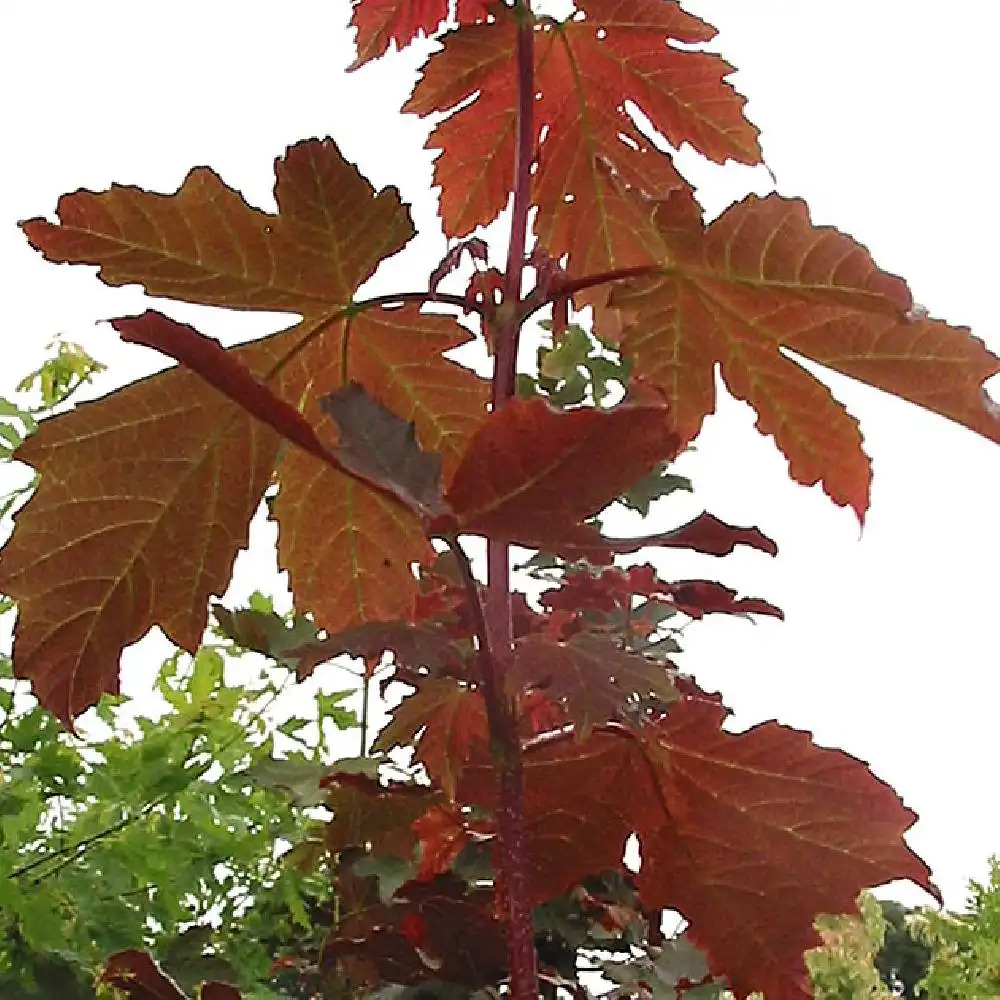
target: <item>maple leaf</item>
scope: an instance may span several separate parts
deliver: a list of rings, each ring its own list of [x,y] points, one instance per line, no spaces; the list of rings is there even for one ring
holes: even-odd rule
[[[457,781],[466,760],[475,746],[488,746],[488,733],[484,701],[480,693],[451,678],[429,679],[413,694],[404,699],[395,710],[389,723],[379,734],[372,747],[375,752],[388,751],[394,747],[415,744],[414,758],[425,766],[431,778],[439,783],[449,798],[453,798]]]
[[[545,606],[569,616],[578,617],[589,611],[596,611],[605,614],[626,611],[631,615],[640,616],[643,610],[666,604],[665,599],[633,607],[633,596],[669,599],[669,605],[693,618],[701,618],[710,613],[724,613],[736,615],[763,614],[784,619],[783,612],[768,602],[755,598],[737,598],[737,592],[717,582],[705,580],[689,580],[669,582],[661,579],[652,564],[643,564],[624,570],[616,567],[594,573],[586,569],[568,571],[559,586],[544,592],[539,599]]]
[[[535,232],[553,259],[569,253],[570,263],[580,274],[646,263],[655,257],[656,240],[646,211],[622,194],[623,185],[658,199],[685,184],[666,155],[650,142],[626,107],[630,101],[674,147],[687,142],[718,163],[728,158],[750,163],[760,162],[757,132],[742,116],[744,101],[724,80],[733,68],[716,55],[668,45],[706,42],[716,30],[673,2],[657,0],[587,0],[579,15],[560,23],[546,17],[534,25],[534,141],[540,145],[532,199],[539,209]],[[453,112],[432,131],[427,147],[442,150],[435,164],[435,181],[441,188],[441,215],[446,234],[459,237],[492,220],[503,208],[509,196],[517,117],[516,86],[510,68],[515,58],[518,16],[499,5],[490,24],[469,24],[443,38],[443,50],[431,56],[405,110],[422,115]]]
[[[677,454],[676,437],[669,431],[666,408],[661,404],[629,404],[606,410],[587,408],[564,412],[554,410],[543,399],[515,399],[488,417],[474,434],[445,495],[462,532],[479,533],[553,551],[563,544],[592,545],[599,534],[583,521],[612,502],[621,491],[662,460]],[[622,441],[629,441],[628,450],[622,448]]]
[[[446,803],[435,805],[410,825],[418,838],[421,850],[421,858],[417,878],[423,882],[448,871],[452,863],[467,845],[489,839],[494,833],[492,821],[474,820],[467,816],[455,804]]]
[[[737,545],[744,545],[775,556],[778,550],[775,542],[755,527],[747,528],[729,525],[707,512],[703,512],[679,527],[665,532],[632,538],[612,539],[603,536],[600,544],[610,552],[618,554],[635,552],[644,547],[686,548],[705,554],[720,556],[731,554]]]
[[[20,604],[15,646],[18,674],[31,679],[40,701],[67,722],[106,691],[116,691],[119,651],[158,623],[175,643],[193,651],[205,629],[208,595],[224,591],[236,552],[246,544],[248,524],[283,453],[275,511],[280,524],[279,561],[288,571],[299,602],[332,632],[365,621],[400,617],[416,592],[410,562],[433,556],[418,520],[389,499],[296,447],[283,452],[280,436],[188,371],[170,370],[48,421],[16,453],[41,473],[40,488],[17,517],[17,530],[0,557],[0,587]],[[420,446],[440,453],[446,476],[453,470],[472,430],[485,414],[486,386],[477,376],[440,356],[472,336],[453,320],[408,306],[351,314],[350,299],[383,258],[403,247],[414,231],[395,189],[377,193],[328,139],[294,145],[276,164],[277,216],[255,210],[207,168],[195,168],[173,196],[116,186],[101,194],[80,191],[59,199],[59,225],[38,218],[23,224],[30,242],[50,260],[95,264],[108,285],[140,284],[153,295],[230,308],[299,312],[302,323],[232,352],[258,382],[264,382],[320,433],[330,425],[317,400],[354,379],[378,400],[405,400],[401,418],[414,421]],[[172,322],[155,313],[123,324],[133,334],[139,330]],[[156,450],[140,443],[155,435]]]
[[[300,412],[254,376],[235,352],[226,351],[219,342],[151,310],[140,317],[118,319],[111,323],[125,341],[155,348],[200,375],[208,383],[310,455],[384,493],[421,517],[441,513],[441,460],[438,454],[423,452],[417,442],[413,423],[407,423],[368,395],[360,384],[353,381],[320,399],[320,409],[335,420],[339,432],[337,445],[324,445],[316,431]]]
[[[692,618],[701,618],[708,613],[721,613],[737,615],[760,614],[784,619],[784,614],[779,608],[759,598],[737,598],[737,592],[715,581],[701,580],[685,580],[671,583],[664,587],[664,591],[669,594],[677,608]]]
[[[833,228],[812,226],[805,203],[776,196],[746,198],[705,228],[699,207],[690,196],[676,192],[658,207],[654,217],[664,244],[664,257],[656,275],[612,292],[611,304],[623,310],[627,322],[621,348],[634,362],[636,374],[663,388],[683,443],[692,440],[715,405],[715,368],[718,363],[729,391],[758,411],[757,430],[772,437],[788,459],[791,477],[806,486],[819,482],[837,505],[850,505],[861,520],[868,506],[871,471],[856,422],[823,384],[783,353],[786,349],[942,414],[995,441],[1000,441],[1000,415],[982,387],[985,380],[1000,370],[1000,361],[966,330],[912,313],[913,300],[904,282],[877,269],[866,249]]]
[[[352,24],[357,30],[358,57],[348,69],[355,69],[384,54],[393,42],[401,49],[418,37],[433,34],[449,16],[449,0],[353,0]],[[490,0],[456,0],[454,16],[460,24],[485,20],[491,6]]]
[[[197,374],[214,388],[303,450],[320,460],[341,468],[332,451],[324,446],[313,428],[292,405],[286,402],[256,378],[237,353],[226,351],[218,341],[203,335],[190,326],[176,322],[155,311],[148,311],[140,316],[120,318],[111,322],[123,341],[157,349]]]
[[[306,318],[331,317],[351,301],[356,288],[372,274],[380,261],[401,249],[415,232],[395,187],[376,193],[369,182],[342,157],[332,139],[300,141],[275,162],[277,216],[255,209],[207,167],[193,168],[175,194],[163,195],[115,184],[104,194],[82,190],[60,197],[57,210],[59,226],[40,218],[21,223],[30,243],[50,261],[97,264],[100,278],[109,285],[141,284],[150,295],[221,307],[298,313]]]
[[[279,524],[279,563],[287,568],[296,597],[331,632],[360,622],[393,620],[408,611],[417,590],[410,564],[431,561],[434,555],[420,523],[394,504],[294,449],[284,458],[279,473],[281,487],[273,508]],[[390,401],[400,417],[415,423],[420,446],[441,455],[444,477],[451,476],[474,429],[486,417],[487,384],[470,372],[440,355],[472,337],[450,317],[420,314],[416,307],[406,307],[359,314],[346,325],[339,348],[328,342],[295,359],[300,376],[319,394],[356,377],[376,399]],[[311,422],[322,422],[324,415],[311,396],[305,411]]]
[[[335,772],[324,777],[321,784],[328,792],[325,803],[334,815],[326,827],[326,845],[332,853],[351,847],[369,848],[374,854],[385,854],[405,860],[411,859],[419,837],[410,825],[440,801],[441,793],[426,787],[398,784],[387,786],[366,775]]]
[[[731,554],[738,544],[757,549],[774,556],[778,550],[775,542],[756,528],[746,528],[730,525],[708,513],[704,512],[687,523],[669,531],[628,538],[616,538],[599,534],[592,539],[578,544],[563,542],[560,553],[569,560],[586,560],[595,565],[611,564],[615,555],[633,553],[647,547],[682,548],[717,556]]]
[[[318,665],[344,653],[373,662],[388,650],[393,653],[398,676],[401,667],[406,667],[409,676],[422,668],[431,676],[462,676],[465,672],[464,659],[460,650],[442,631],[406,622],[371,622],[350,628],[327,638],[288,649],[283,656],[298,660],[297,673],[300,678],[308,675]]]
[[[242,1000],[243,995],[241,991],[234,986],[226,983],[216,982],[206,982],[201,985],[198,1000]]]
[[[110,955],[97,981],[97,985],[105,985],[123,993],[131,1000],[188,1000],[187,996],[180,988],[146,952],[130,949]],[[200,986],[199,993],[200,1000],[241,1000],[242,993],[233,986],[218,982],[205,982]]]
[[[411,985],[430,980],[464,985],[474,989],[492,985],[504,977],[506,966],[506,939],[504,926],[493,914],[491,891],[473,891],[453,875],[441,875],[428,882],[408,882],[397,891],[395,904],[372,906],[342,922],[324,946],[322,960],[324,967],[341,961],[355,980],[370,987],[385,982]]]
[[[636,879],[644,906],[679,910],[689,922],[688,936],[708,954],[712,972],[726,976],[738,998],[760,990],[771,1000],[806,1000],[803,952],[821,943],[812,923],[818,913],[852,912],[859,889],[906,877],[938,897],[927,868],[906,846],[902,836],[917,817],[860,762],[842,752],[817,748],[806,734],[769,721],[737,735],[720,729],[727,710],[707,697],[675,702],[664,719],[636,733],[618,726],[598,731],[581,745],[562,737],[538,739],[524,754],[525,812],[534,893],[539,900],[556,896],[592,872],[619,868],[626,839],[635,832],[639,838],[643,864]],[[482,757],[466,765],[458,790],[460,800],[489,807],[495,803],[493,770]]]
[[[512,666],[504,677],[511,695],[521,688],[540,688],[551,699],[562,704],[580,739],[588,738],[594,725],[626,718],[622,708],[632,699],[653,696],[663,703],[673,702],[678,696],[671,675],[663,665],[624,650],[605,637],[582,633],[563,643],[542,635],[528,635],[516,641]]]
[[[290,623],[282,616],[272,611],[265,612],[250,608],[242,608],[232,611],[219,604],[212,604],[211,610],[223,635],[244,649],[258,653],[298,671],[311,671],[319,659],[314,660],[305,667],[302,661],[307,659],[312,651],[323,643],[315,624],[305,617],[297,617]]]
[[[16,516],[16,532],[0,553],[0,589],[18,601],[19,611],[14,647],[17,674],[30,679],[39,702],[66,723],[105,693],[118,691],[118,660],[122,649],[158,623],[172,641],[192,651],[198,647],[206,624],[208,595],[225,590],[235,554],[246,545],[248,524],[271,478],[281,439],[187,371],[173,370],[46,421],[16,452],[17,458],[34,466],[42,478],[33,498]],[[146,450],[143,443],[147,431],[157,435],[158,448]]]

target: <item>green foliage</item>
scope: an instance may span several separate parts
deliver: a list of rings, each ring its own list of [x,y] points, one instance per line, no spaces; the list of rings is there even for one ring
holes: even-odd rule
[[[984,1000],[1000,996],[1000,858],[995,857],[991,859],[989,881],[986,885],[973,881],[970,885],[970,899],[966,912],[959,914],[925,911],[912,920],[914,932],[931,950],[930,967],[921,985],[927,1000]]]
[[[865,997],[874,1000],[888,1000],[893,994],[883,982],[875,965],[876,958],[885,938],[886,922],[878,901],[868,893],[863,893],[858,900],[859,917],[843,916],[824,916],[816,922],[824,942],[824,947],[807,953],[806,961],[816,1000],[860,1000]]]
[[[30,399],[17,401],[0,397],[0,462],[8,462],[19,445],[38,428],[36,417],[51,411],[68,400],[81,388],[91,383],[94,376],[105,370],[105,366],[93,358],[79,345],[64,341],[54,341],[47,348],[56,352],[40,366],[20,380],[16,388],[18,393],[28,395]],[[33,491],[38,481],[37,473],[28,482],[0,495],[0,518],[4,517]],[[0,614],[11,606],[0,596]]]
[[[306,807],[290,801],[279,780],[287,771],[320,774],[332,731],[358,725],[355,716],[340,703],[349,691],[320,696],[305,715],[289,710],[292,671],[268,666],[256,670],[236,661],[243,651],[227,642],[202,646],[194,657],[178,652],[163,661],[148,694],[131,699],[106,695],[75,733],[67,733],[14,676],[9,656],[0,656],[0,996],[8,1000],[32,997],[94,998],[93,981],[110,953],[129,948],[149,949],[185,990],[209,978],[237,983],[255,1000],[300,996],[301,969],[273,971],[275,959],[293,941],[296,955],[317,951],[333,892],[324,870],[304,873],[288,862],[287,847],[305,841],[314,823]],[[35,415],[59,405],[103,367],[74,345],[61,344],[53,357],[18,385],[19,392],[37,391],[40,405],[0,400],[0,440],[5,451],[35,429]],[[30,483],[3,498],[3,514],[34,486]],[[255,593],[250,605],[273,612],[271,598]]]
[[[251,773],[272,761],[276,736],[266,714],[288,685],[278,671],[266,670],[245,687],[224,684],[225,649],[204,646],[194,658],[175,653],[162,664],[155,686],[169,706],[164,714],[121,699],[105,698],[82,736],[63,733],[55,719],[14,688],[7,659],[0,694],[0,771],[0,996],[17,984],[42,987],[72,973],[80,983],[92,977],[108,954],[130,947],[152,951],[183,987],[215,977],[250,987],[268,982],[278,941],[319,942],[309,911],[331,895],[323,872],[306,876],[282,861],[282,846],[303,840],[311,828],[308,813]],[[300,742],[300,750],[289,758],[291,767],[317,764],[324,747]],[[313,720],[292,716],[283,725],[303,733]],[[341,723],[352,720],[330,699]]]
[[[106,370],[106,366],[89,355],[79,344],[57,340],[48,345],[48,350],[55,350],[55,354],[49,358],[38,368],[21,379],[17,386],[17,392],[37,394],[40,401],[35,408],[34,413],[50,410],[65,402],[81,388],[92,382],[94,376]]]
[[[903,997],[907,1000],[916,1000],[919,990],[919,984],[927,973],[930,960],[930,948],[915,936],[911,928],[913,911],[892,900],[884,900],[879,902],[886,922],[885,940],[876,960],[876,965],[883,980],[895,994]]]

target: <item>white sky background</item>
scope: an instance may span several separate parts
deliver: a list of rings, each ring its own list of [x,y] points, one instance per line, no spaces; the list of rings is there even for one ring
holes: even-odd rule
[[[733,523],[757,525],[779,543],[778,559],[747,552],[724,559],[673,553],[657,561],[669,577],[712,577],[784,607],[786,624],[714,617],[687,630],[683,663],[708,689],[721,688],[740,728],[774,717],[867,760],[923,817],[908,839],[934,870],[950,906],[963,904],[967,878],[984,876],[988,854],[1000,851],[1000,805],[995,794],[996,706],[1000,694],[996,633],[1000,449],[941,419],[830,374],[826,380],[860,420],[876,469],[871,511],[861,539],[853,515],[787,480],[785,461],[754,429],[750,408],[724,399],[682,469],[694,478],[697,493],[662,506],[662,529],[705,509]],[[350,76],[342,71],[353,57],[346,2],[292,0],[276,3],[174,0],[170,3],[34,1],[0,5],[0,130],[5,178],[0,186],[0,271],[4,293],[0,394],[42,358],[46,343],[57,333],[80,342],[111,367],[101,392],[161,365],[148,350],[121,345],[100,319],[142,311],[147,302],[137,289],[108,290],[87,267],[54,267],[30,250],[14,222],[53,212],[58,195],[82,187],[103,191],[113,180],[171,192],[194,164],[209,164],[253,203],[271,209],[272,159],[299,138],[331,135],[377,186],[397,184],[423,233],[400,264],[376,278],[380,290],[421,288],[442,250],[421,121],[397,114],[421,59],[414,49]],[[880,266],[904,276],[930,314],[967,325],[1000,353],[995,237],[1000,227],[989,108],[999,15],[981,0],[953,0],[946,6],[912,0],[692,0],[687,6],[721,28],[716,47],[741,70],[733,81],[745,95],[782,194],[805,196],[817,223],[836,225],[868,246]],[[287,326],[287,319],[168,305],[169,313],[231,343]],[[769,190],[767,174],[731,166],[690,169],[711,215],[751,189]],[[263,568],[238,581],[240,594],[272,585]],[[153,654],[133,655],[125,668],[138,686]]]

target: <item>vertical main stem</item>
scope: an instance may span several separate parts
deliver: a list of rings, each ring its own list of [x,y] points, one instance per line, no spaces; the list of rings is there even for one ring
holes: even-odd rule
[[[532,895],[528,874],[524,814],[523,774],[519,733],[514,708],[505,694],[504,677],[511,659],[513,647],[509,550],[506,540],[488,539],[488,583],[484,612],[489,654],[486,658],[484,686],[498,786],[497,826],[498,830],[498,885],[508,926],[508,956],[511,1000],[538,1000],[537,962],[532,919]],[[516,60],[518,110],[511,229],[503,291],[503,305],[494,337],[496,356],[492,396],[493,410],[498,410],[514,395],[518,344],[521,321],[519,317],[531,196],[531,167],[534,151],[534,89],[533,18],[526,0],[518,0],[514,11],[520,18],[517,37]]]
[[[363,698],[360,725],[360,758],[368,757],[368,744],[370,701],[371,693],[367,659],[366,659],[362,680],[362,690]]]

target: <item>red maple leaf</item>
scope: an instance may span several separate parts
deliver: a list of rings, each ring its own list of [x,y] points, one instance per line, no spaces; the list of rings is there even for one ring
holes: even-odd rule
[[[724,79],[733,68],[716,55],[671,45],[708,42],[716,30],[671,0],[590,0],[580,6],[584,14],[559,23],[542,17],[534,27],[534,85],[537,97],[533,105],[535,142],[540,144],[532,201],[540,208],[535,229],[543,246],[555,259],[566,253],[576,274],[647,263],[655,257],[647,211],[621,195],[621,185],[659,199],[685,184],[666,155],[644,134],[626,107],[632,101],[673,147],[688,143],[715,161],[759,162],[757,132],[742,116],[744,101]],[[517,112],[515,77],[510,71],[515,56],[517,19],[510,8],[499,6],[491,23],[465,26],[443,38],[443,49],[431,57],[405,109],[423,115],[459,108],[434,129],[427,145],[442,151],[435,165],[435,179],[442,189],[441,214],[446,234],[459,237],[492,220],[505,206],[510,190]]]
[[[661,263],[655,274],[614,290],[610,302],[624,314],[623,351],[634,360],[636,373],[663,390],[682,441],[691,441],[714,406],[717,368],[731,393],[755,407],[758,431],[771,436],[788,459],[791,477],[807,486],[819,482],[836,504],[850,505],[861,519],[869,503],[870,463],[862,448],[858,424],[823,384],[785,354],[788,350],[946,416],[995,441],[1000,441],[1000,412],[983,390],[983,381],[1000,371],[1000,361],[965,330],[913,313],[913,301],[905,282],[878,269],[865,248],[833,228],[812,226],[805,203],[776,196],[745,198],[706,227],[698,206],[688,192],[675,192],[657,206],[654,219],[662,240]]]
[[[474,748],[487,746],[488,736],[484,703],[480,693],[450,677],[424,681],[415,693],[404,699],[394,712],[391,721],[380,733],[373,746],[376,751],[387,751],[396,746],[415,745],[415,758],[426,767],[429,774],[451,798],[465,761],[470,757]]]
[[[357,30],[357,58],[350,68],[355,69],[384,54],[393,42],[401,49],[418,37],[432,35],[449,16],[449,0],[353,0],[352,24]],[[492,4],[487,0],[457,0],[455,14],[458,23],[473,23],[485,19]]]
[[[559,894],[594,872],[618,868],[628,836],[637,833],[643,860],[637,881],[645,907],[677,909],[690,921],[690,937],[708,953],[713,972],[727,977],[739,998],[758,990],[777,1000],[805,1000],[803,952],[820,943],[812,922],[819,912],[850,912],[860,889],[905,877],[937,895],[926,866],[907,848],[902,836],[916,816],[858,760],[842,752],[817,748],[806,734],[769,722],[737,735],[720,729],[727,710],[705,697],[676,703],[664,719],[636,734],[620,727],[599,731],[580,746],[565,737],[543,738],[525,752],[525,807],[533,892],[539,901]],[[482,760],[466,767],[458,789],[461,800],[489,806],[495,802],[493,770]]]
[[[283,440],[262,417],[263,385],[283,401],[281,434],[303,431],[280,463],[281,490],[272,510],[280,524],[279,563],[288,570],[298,603],[330,631],[406,614],[417,589],[409,564],[433,557],[420,521],[377,491],[317,459],[314,437],[335,440],[331,419],[321,411],[319,399],[354,379],[414,426],[421,447],[441,453],[444,476],[450,476],[474,426],[485,416],[486,383],[440,355],[471,336],[449,317],[424,315],[412,305],[349,316],[345,311],[358,285],[414,234],[408,214],[392,188],[377,193],[329,140],[294,145],[275,163],[277,215],[255,210],[208,168],[193,169],[177,192],[166,196],[117,185],[102,193],[79,191],[59,199],[59,225],[37,218],[22,225],[31,242],[52,261],[97,264],[107,285],[140,284],[155,297],[181,296],[201,304],[300,313],[302,323],[236,350],[225,365],[210,342],[189,330],[184,340],[229,399],[189,370],[173,369],[46,422],[16,453],[41,474],[40,488],[18,515],[18,530],[0,557],[0,588],[19,602],[16,658],[20,675],[31,678],[40,701],[67,722],[106,691],[116,692],[120,651],[158,623],[173,641],[193,652],[205,631],[208,596],[225,591],[236,553],[246,544],[249,521],[275,472]],[[177,323],[151,313],[122,327],[151,340],[177,340]],[[157,442],[150,451],[136,445],[142,433]]]
[[[661,579],[651,564],[632,566],[627,570],[611,568],[595,573],[585,570],[575,570],[567,573],[559,586],[544,592],[539,600],[548,608],[577,616],[592,611],[607,613],[617,610],[632,609],[634,595],[666,599],[679,610],[693,618],[700,618],[709,613],[744,615],[754,613],[783,618],[783,612],[772,604],[757,598],[737,598],[737,592],[717,582],[706,580],[690,580],[670,582]]]
[[[594,527],[583,523],[659,462],[676,454],[676,439],[671,428],[667,409],[661,404],[627,404],[608,411],[590,408],[560,413],[538,398],[529,400],[516,399],[487,418],[472,439],[447,489],[446,498],[461,531],[485,534],[534,547],[556,548],[563,544],[593,544],[599,536]],[[621,441],[628,440],[629,448],[623,451]]]
[[[355,981],[372,987],[384,982],[411,985],[432,979],[477,988],[495,983],[505,972],[505,927],[493,914],[491,891],[471,891],[462,880],[448,874],[425,882],[408,882],[397,891],[393,905],[372,905],[354,914],[335,928],[324,948],[323,964],[343,963]]]
[[[463,813],[461,809],[453,804],[436,804],[411,824],[420,844],[421,856],[417,879],[425,881],[447,872],[455,859],[467,845],[492,837],[495,831],[492,822],[473,819]]]
[[[564,642],[538,634],[520,638],[515,645],[513,661],[505,677],[510,694],[522,688],[536,688],[563,708],[567,720],[575,726],[580,737],[586,738],[594,725],[622,719],[624,707],[634,699],[654,696],[662,703],[669,703],[678,697],[671,672],[662,664],[624,650],[608,638],[583,632]]]

